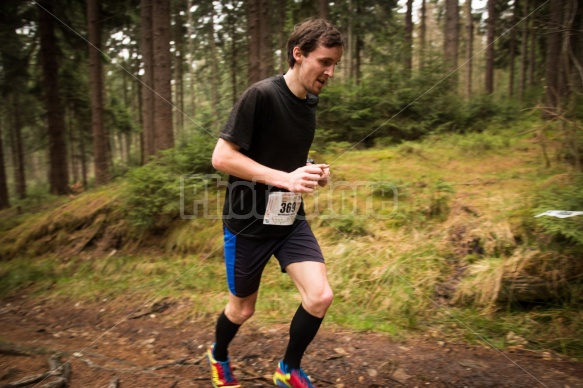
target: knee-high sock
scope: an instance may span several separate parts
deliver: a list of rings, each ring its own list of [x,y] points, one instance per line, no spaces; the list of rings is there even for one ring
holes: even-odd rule
[[[216,361],[226,361],[228,358],[228,347],[230,343],[237,333],[241,325],[236,324],[230,321],[225,314],[224,310],[219,317],[216,324],[215,341],[215,345],[213,355]]]
[[[300,368],[301,360],[307,348],[316,335],[324,318],[319,318],[312,315],[305,310],[301,304],[300,305],[293,318],[290,327],[290,337],[289,342],[283,361],[289,368],[294,369]]]

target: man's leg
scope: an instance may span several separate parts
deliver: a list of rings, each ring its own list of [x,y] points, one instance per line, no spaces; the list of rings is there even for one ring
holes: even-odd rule
[[[237,297],[230,293],[228,304],[217,320],[215,336],[214,356],[217,361],[226,361],[228,358],[228,346],[237,333],[240,326],[254,314],[258,292],[249,296],[242,298]]]
[[[328,282],[325,264],[318,262],[307,261],[289,264],[286,268],[286,271],[291,277],[299,291],[302,299],[302,302],[295,314],[290,325],[290,337],[288,346],[283,361],[290,369],[299,369],[303,355],[310,344],[316,335],[319,329],[328,308],[332,304],[333,293]]]
[[[216,326],[216,343],[207,350],[207,356],[211,370],[211,382],[214,388],[219,388],[227,387],[232,388],[241,388],[232,371],[228,355],[228,346],[235,336],[240,326],[253,315],[255,305],[257,297],[257,291],[253,294],[244,298],[240,298],[230,294],[229,301],[225,309],[218,318]]]

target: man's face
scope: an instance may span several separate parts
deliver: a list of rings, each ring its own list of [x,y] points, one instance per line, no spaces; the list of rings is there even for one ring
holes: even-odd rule
[[[305,56],[300,52],[298,48],[294,49],[294,54],[296,57],[296,62],[295,66],[299,66],[299,81],[305,90],[316,95],[320,94],[328,79],[333,77],[335,68],[343,54],[343,46],[338,46],[329,48],[319,45],[316,49]]]

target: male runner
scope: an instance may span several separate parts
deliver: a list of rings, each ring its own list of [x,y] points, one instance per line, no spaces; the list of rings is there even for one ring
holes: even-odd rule
[[[289,69],[286,73],[258,82],[247,89],[235,105],[215,147],[212,162],[215,168],[230,175],[224,205],[224,223],[225,259],[228,285],[230,293],[228,303],[216,322],[216,342],[207,351],[214,387],[241,387],[232,373],[228,355],[228,346],[242,324],[253,315],[263,269],[272,255],[276,257],[283,272],[288,273],[299,291],[302,301],[291,322],[289,342],[283,358],[277,366],[273,379],[277,387],[308,388],[313,386],[301,367],[302,356],[317,333],[325,314],[333,299],[333,294],[327,278],[323,255],[316,239],[306,220],[301,194],[313,192],[316,186],[326,185],[330,172],[327,165],[306,163],[308,152],[314,137],[316,120],[315,113],[319,94],[328,80],[333,77],[335,68],[343,53],[344,41],[339,31],[330,23],[322,19],[313,19],[296,26],[287,43]]]

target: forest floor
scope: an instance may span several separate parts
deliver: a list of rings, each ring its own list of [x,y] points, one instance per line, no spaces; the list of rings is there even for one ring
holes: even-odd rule
[[[205,349],[212,343],[214,319],[188,316],[190,300],[166,300],[134,312],[136,302],[125,299],[103,300],[91,303],[42,298],[22,295],[0,301],[0,387],[6,387],[30,377],[37,377],[35,386],[67,386],[49,383],[57,381],[58,377],[42,375],[59,365],[46,363],[55,354],[60,355],[60,364],[69,366],[68,387],[211,387]],[[348,331],[324,325],[304,357],[303,366],[318,387],[553,387],[568,388],[583,387],[583,365],[551,352],[539,352],[517,348],[503,351],[422,334],[399,340],[377,333]],[[287,338],[287,325],[277,324],[262,326],[253,320],[243,326],[231,347],[231,357],[238,377],[243,387],[272,387],[271,375],[284,350]]]

